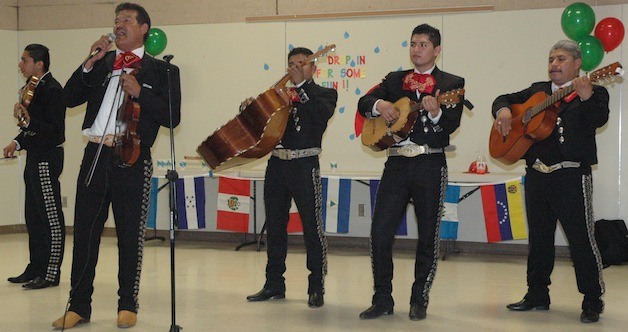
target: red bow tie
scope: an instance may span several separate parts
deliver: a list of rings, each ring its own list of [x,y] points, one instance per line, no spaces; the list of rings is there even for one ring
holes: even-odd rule
[[[125,52],[117,55],[114,62],[114,70],[125,68],[135,68],[135,64],[139,63],[142,59],[136,55],[132,52]]]
[[[425,93],[430,94],[433,92],[434,88],[436,82],[434,77],[429,74],[421,74],[414,72],[410,72],[404,77],[403,82],[403,89],[406,90],[413,91],[417,90],[421,93]]]
[[[287,89],[288,94],[293,104],[294,103],[301,103],[301,100],[296,90],[296,88],[292,87],[291,87]]]

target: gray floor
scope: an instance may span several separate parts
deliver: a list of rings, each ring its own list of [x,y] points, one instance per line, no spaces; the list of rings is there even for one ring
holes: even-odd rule
[[[413,255],[409,252],[396,252],[394,288],[395,314],[370,321],[358,320],[358,314],[369,306],[372,293],[372,280],[368,252],[331,248],[329,252],[329,273],[326,279],[325,306],[316,310],[307,307],[307,273],[303,248],[291,248],[288,256],[287,289],[286,299],[259,303],[247,303],[244,297],[259,290],[264,283],[265,252],[256,252],[252,246],[236,252],[233,245],[177,242],[176,259],[177,300],[176,321],[185,331],[379,331],[384,330],[465,331],[625,331],[628,327],[628,266],[614,266],[603,271],[606,284],[606,310],[597,324],[584,324],[579,322],[581,296],[577,291],[573,269],[569,261],[562,259],[557,262],[551,288],[552,302],[551,311],[509,312],[504,304],[519,300],[525,291],[525,257],[492,255],[488,256],[459,254],[440,261],[426,321],[414,322],[408,319],[408,301],[413,272]],[[21,273],[29,259],[26,234],[0,235],[0,251],[3,257],[0,267],[0,294],[1,302],[0,331],[51,331],[51,322],[63,313],[69,290],[72,243],[70,235],[67,245],[61,286],[41,290],[23,290],[20,286],[5,282],[6,278]],[[131,331],[169,331],[171,323],[170,284],[170,253],[168,242],[150,241],[145,248],[138,323]],[[72,330],[79,331],[116,331],[117,250],[115,238],[105,237],[101,245],[100,258],[95,286],[92,322]]]

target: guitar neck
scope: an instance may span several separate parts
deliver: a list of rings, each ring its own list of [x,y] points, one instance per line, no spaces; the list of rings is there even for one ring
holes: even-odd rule
[[[423,109],[422,102],[418,101],[417,103],[410,106],[410,111],[409,113],[415,112]]]
[[[532,117],[540,113],[552,105],[563,99],[566,96],[573,92],[574,90],[573,84],[569,85],[569,86],[559,89],[541,103],[531,108],[531,115]],[[600,72],[604,72],[607,68],[615,66],[621,66],[617,63],[612,65],[611,65],[594,72],[587,75],[592,83],[596,83],[599,81],[600,77],[604,77],[604,75],[600,76]],[[622,75],[623,73],[616,70],[614,71],[609,71],[615,75]]]
[[[556,103],[574,91],[573,84],[564,88],[560,89],[555,92],[541,103],[536,105],[532,108],[532,116],[533,116],[543,111],[552,105]]]
[[[409,113],[415,112],[421,110],[423,110],[422,102],[421,101],[417,102],[417,103],[410,106],[410,110]],[[446,103],[439,101],[439,106],[441,106]]]

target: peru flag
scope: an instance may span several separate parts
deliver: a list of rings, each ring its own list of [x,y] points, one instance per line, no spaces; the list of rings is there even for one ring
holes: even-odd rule
[[[249,220],[251,199],[250,194],[251,180],[247,179],[224,177],[219,177],[217,207],[217,229],[238,232],[248,232],[249,228]]]

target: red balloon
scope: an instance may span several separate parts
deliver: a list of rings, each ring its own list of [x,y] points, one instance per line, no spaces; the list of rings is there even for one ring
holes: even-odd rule
[[[594,35],[602,42],[603,47],[606,52],[610,52],[619,46],[623,40],[625,31],[622,23],[619,19],[612,17],[608,17],[601,20],[597,25],[595,29]]]

